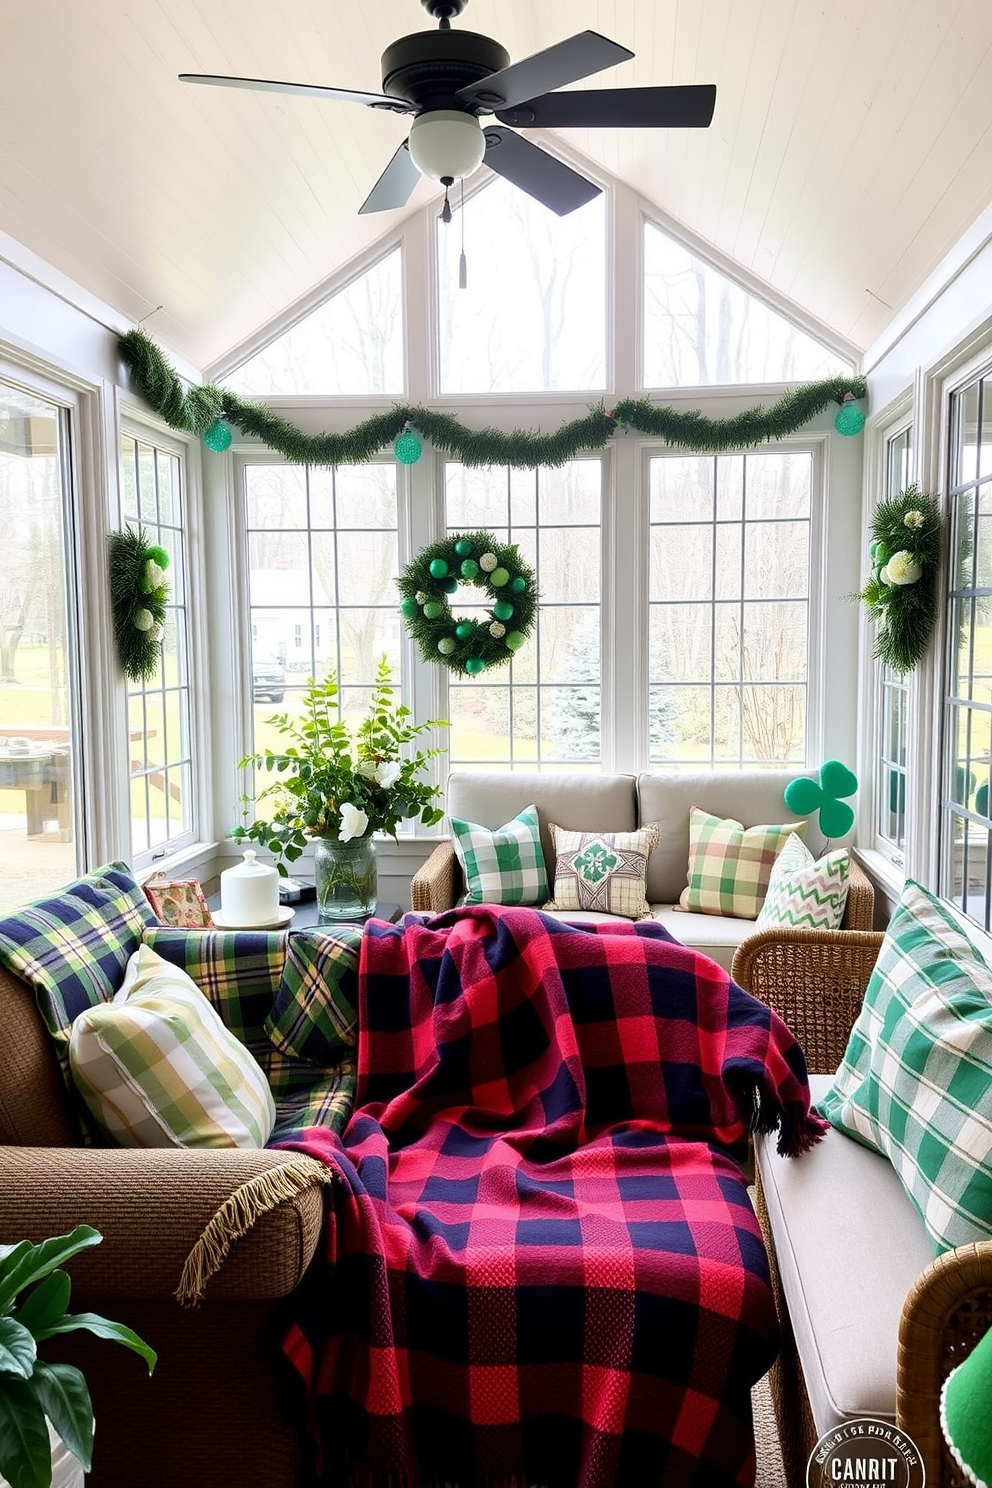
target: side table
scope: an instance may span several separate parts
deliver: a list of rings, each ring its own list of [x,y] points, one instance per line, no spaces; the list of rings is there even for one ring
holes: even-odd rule
[[[293,918],[285,928],[291,933],[296,930],[308,928],[321,928],[321,923],[318,918],[318,905],[316,899],[290,906],[295,910]],[[397,903],[378,901],[374,914],[368,917],[387,921],[391,923],[397,923],[403,914],[401,906]],[[208,898],[207,903],[210,910],[219,910],[222,906],[219,892]],[[324,928],[333,928],[333,924],[365,924],[365,919],[324,922]]]

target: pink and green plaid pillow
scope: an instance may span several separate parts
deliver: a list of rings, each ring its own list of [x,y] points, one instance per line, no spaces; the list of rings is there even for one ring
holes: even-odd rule
[[[736,820],[716,817],[695,806],[690,814],[690,845],[688,883],[679,900],[681,908],[691,911],[752,920],[758,916],[765,898],[775,860],[791,834],[802,835],[806,822],[756,826],[746,829]]]

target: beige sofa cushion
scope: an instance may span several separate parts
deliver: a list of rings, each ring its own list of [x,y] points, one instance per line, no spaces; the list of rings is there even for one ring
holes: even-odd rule
[[[569,772],[551,773],[456,771],[449,775],[445,809],[451,815],[491,828],[502,826],[532,802],[537,806],[549,885],[554,881],[555,853],[550,831],[551,822],[569,830],[630,831],[637,827],[635,780],[632,775]]]
[[[737,819],[745,828],[768,823],[775,824],[805,820],[786,808],[783,798],[785,786],[803,771],[744,771],[686,773],[678,771],[643,773],[636,779],[640,823],[661,822],[662,830],[659,843],[648,864],[647,897],[650,904],[676,904],[687,883],[690,842],[689,821],[691,808],[695,805],[716,816]],[[824,840],[811,820],[804,838],[815,857],[819,855]]]
[[[933,1257],[923,1224],[887,1160],[833,1129],[813,1149],[798,1158],[780,1158],[775,1151],[776,1134],[755,1137],[755,1149],[782,1283],[818,1436],[850,1418],[868,1415],[889,1421],[895,1420],[897,1338],[900,1313],[909,1288]],[[830,1089],[832,1075],[811,1075],[810,1084],[814,1102]]]

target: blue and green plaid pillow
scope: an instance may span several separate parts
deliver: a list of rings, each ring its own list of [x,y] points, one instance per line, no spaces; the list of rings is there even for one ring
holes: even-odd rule
[[[273,1044],[283,1052],[324,1067],[336,1061],[354,1047],[357,1035],[358,965],[362,934],[361,927],[345,926],[332,930],[299,931],[290,940],[279,989],[264,1028]]]
[[[820,1109],[836,1128],[887,1156],[923,1220],[936,1252],[992,1236],[992,971],[945,906],[910,879],[891,919],[843,1060]]]
[[[69,1030],[76,1015],[111,999],[122,983],[128,959],[141,943],[142,931],[156,920],[148,901],[124,863],[115,862],[67,885],[58,895],[26,905],[0,920],[0,962],[32,987],[41,1016],[53,1040],[68,1087],[73,1089],[68,1058]]]

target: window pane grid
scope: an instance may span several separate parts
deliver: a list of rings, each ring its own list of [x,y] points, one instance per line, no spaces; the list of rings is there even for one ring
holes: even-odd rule
[[[992,429],[984,426],[991,383],[979,378],[952,395],[950,407],[950,466],[953,482],[949,495],[952,562],[948,593],[949,613],[941,824],[940,893],[985,930],[992,929],[992,850],[989,796],[990,758],[992,754],[992,701],[988,687],[992,666],[992,630],[990,538],[986,530],[992,508]]]
[[[649,724],[650,760],[671,767],[736,768],[806,762],[810,515],[813,463],[808,453],[778,455],[686,457],[663,455],[650,460],[651,510]]]
[[[132,851],[137,855],[164,850],[192,833],[192,710],[187,661],[188,612],[186,588],[184,493],[184,472],[180,455],[125,434],[120,444],[124,517],[130,527],[142,530],[151,542],[165,548],[171,558],[167,576],[169,591],[160,656],[154,674],[144,681],[128,684],[128,766],[130,785]]]
[[[602,466],[599,460],[577,460],[556,471],[472,470],[450,461],[444,468],[448,535],[484,525],[500,543],[516,544],[537,575],[539,598],[536,626],[525,647],[504,667],[486,672],[480,679],[462,680],[453,674],[449,684],[450,766],[505,769],[598,768],[601,760],[600,524]],[[486,613],[482,590],[465,587],[451,600],[457,614]]]

